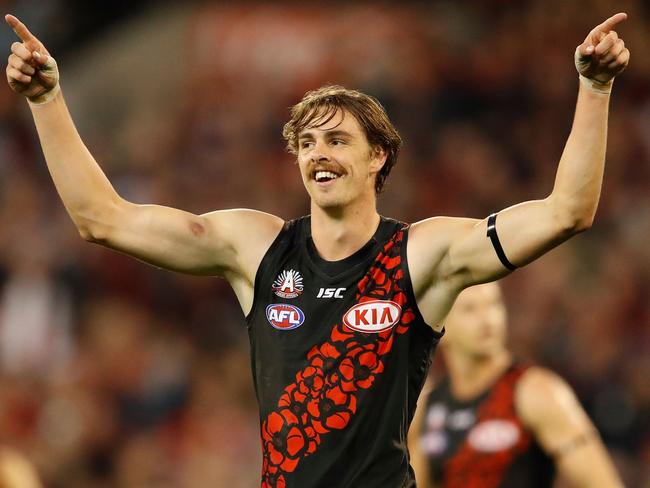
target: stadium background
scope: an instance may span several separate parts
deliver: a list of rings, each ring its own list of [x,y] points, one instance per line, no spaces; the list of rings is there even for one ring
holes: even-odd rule
[[[130,1],[0,0],[1,10],[19,15],[59,60],[65,94],[83,138],[121,194],[134,202],[167,204],[200,213],[220,208],[253,207],[291,219],[308,212],[308,198],[280,134],[290,106],[308,90],[330,81],[370,92],[382,101],[407,142],[379,205],[382,213],[409,221],[443,214],[478,217],[517,202],[547,196],[570,125],[578,86],[572,52],[592,27],[616,11],[627,11],[631,18],[619,29],[632,53],[632,65],[614,86],[605,186],[594,228],[503,281],[510,314],[512,347],[520,357],[552,367],[570,381],[601,432],[629,486],[650,486],[650,108],[650,65],[647,54],[650,8],[644,0],[485,0],[305,5],[298,3],[239,3]],[[173,275],[81,241],[65,213],[46,172],[26,104],[6,87],[0,89],[0,442],[17,447],[35,462],[48,487],[256,487],[260,462],[257,415],[249,367],[247,333],[234,296],[223,280]],[[13,35],[7,26],[0,30],[0,41],[8,54]]]

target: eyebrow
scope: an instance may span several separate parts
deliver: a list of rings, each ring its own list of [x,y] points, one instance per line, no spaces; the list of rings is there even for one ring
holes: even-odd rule
[[[346,131],[338,129],[334,129],[332,130],[328,130],[324,131],[325,133],[325,137],[329,138],[338,137],[345,137],[352,138],[353,136],[352,134]],[[299,134],[299,139],[315,139],[313,132],[307,131]]]

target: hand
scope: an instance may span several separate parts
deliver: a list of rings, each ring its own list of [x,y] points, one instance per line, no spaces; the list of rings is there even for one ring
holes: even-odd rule
[[[43,103],[53,98],[59,88],[59,74],[56,62],[50,55],[42,43],[29,31],[25,25],[12,15],[6,15],[5,19],[22,42],[14,42],[11,47],[12,53],[9,57],[6,71],[8,83],[13,90],[23,95],[35,103]]]
[[[627,13],[618,13],[593,29],[588,35],[583,43],[577,47],[575,54],[575,63],[579,74],[603,86],[610,84],[614,77],[623,71],[629,63],[630,53],[614,29],[617,24],[627,19]]]

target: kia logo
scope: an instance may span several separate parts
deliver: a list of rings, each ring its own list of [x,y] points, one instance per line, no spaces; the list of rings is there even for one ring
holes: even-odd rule
[[[346,326],[356,331],[374,333],[378,333],[391,328],[399,321],[401,314],[401,309],[400,305],[392,301],[378,300],[373,300],[360,303],[350,308],[343,317],[343,321]]]

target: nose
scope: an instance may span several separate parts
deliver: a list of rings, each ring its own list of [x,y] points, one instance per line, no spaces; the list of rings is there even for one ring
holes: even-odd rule
[[[327,151],[327,145],[321,142],[317,141],[314,146],[311,152],[310,156],[310,160],[314,163],[326,162],[330,161],[330,157]]]

